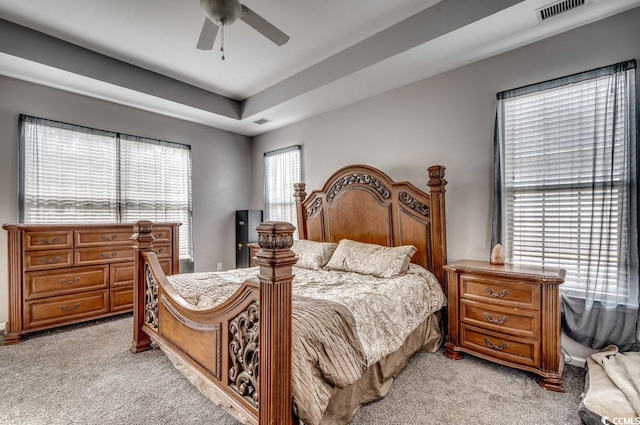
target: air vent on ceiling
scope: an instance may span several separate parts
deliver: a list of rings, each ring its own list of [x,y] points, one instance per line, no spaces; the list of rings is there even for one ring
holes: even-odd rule
[[[536,10],[538,20],[543,21],[552,17],[556,16],[560,14],[584,5],[588,3],[588,0],[560,0],[562,1],[557,1],[541,8]]]
[[[259,125],[262,125],[266,123],[270,122],[270,120],[264,118],[260,118],[262,119],[259,119],[253,122]]]

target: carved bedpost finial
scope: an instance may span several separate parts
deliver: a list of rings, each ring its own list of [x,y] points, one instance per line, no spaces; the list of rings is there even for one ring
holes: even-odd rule
[[[305,200],[307,195],[306,190],[305,192],[306,187],[305,183],[299,182],[301,183],[295,183],[294,186],[294,197],[296,201],[301,202]]]
[[[295,227],[289,223],[268,221],[257,226],[260,249],[254,261],[260,268],[258,277],[260,281],[260,325],[259,332],[260,338],[259,403],[259,424],[292,424],[291,367],[292,294],[291,284],[293,279],[292,266],[298,260],[290,249],[293,243],[293,234]]]
[[[262,223],[256,227],[259,236],[258,238],[258,242],[262,250],[281,250],[290,248],[293,244],[293,234],[295,227],[291,224],[286,222],[270,221]]]
[[[444,179],[445,173],[445,167],[440,165],[435,165],[428,168],[429,180],[427,184],[430,188],[430,192],[445,191],[444,187],[448,182]]]
[[[135,223],[133,228],[134,232],[130,239],[139,242],[151,242],[156,238],[152,234],[152,230],[153,222],[146,220],[140,220]]]

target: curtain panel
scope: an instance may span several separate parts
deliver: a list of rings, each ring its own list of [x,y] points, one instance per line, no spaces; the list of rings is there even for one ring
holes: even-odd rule
[[[634,60],[521,88],[498,93],[494,137],[494,196],[492,232],[492,244],[503,243],[508,262],[565,268],[568,272],[562,288],[562,329],[575,340],[596,349],[615,343],[623,350],[638,349],[639,329],[637,172],[638,168],[638,109],[636,64]]]

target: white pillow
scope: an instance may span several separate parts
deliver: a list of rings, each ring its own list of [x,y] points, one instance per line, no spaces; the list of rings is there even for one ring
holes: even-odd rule
[[[370,275],[383,278],[393,277],[404,274],[407,270],[412,256],[417,250],[414,246],[410,245],[391,247],[365,243],[344,239],[339,242],[338,246],[327,264],[327,268],[331,270],[347,271]]]
[[[314,270],[322,269],[327,263],[338,245],[336,243],[318,242],[307,240],[294,240],[291,250],[295,253],[298,258],[298,260],[295,266]]]

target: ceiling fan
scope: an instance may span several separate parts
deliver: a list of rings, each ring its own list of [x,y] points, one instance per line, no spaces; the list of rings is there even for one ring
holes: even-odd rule
[[[197,45],[197,48],[201,50],[212,50],[215,40],[220,26],[222,30],[221,50],[223,53],[222,59],[224,60],[224,27],[233,23],[239,18],[267,38],[279,46],[284,45],[289,40],[289,36],[274,26],[245,5],[240,4],[238,0],[200,0],[200,5],[206,16]]]

